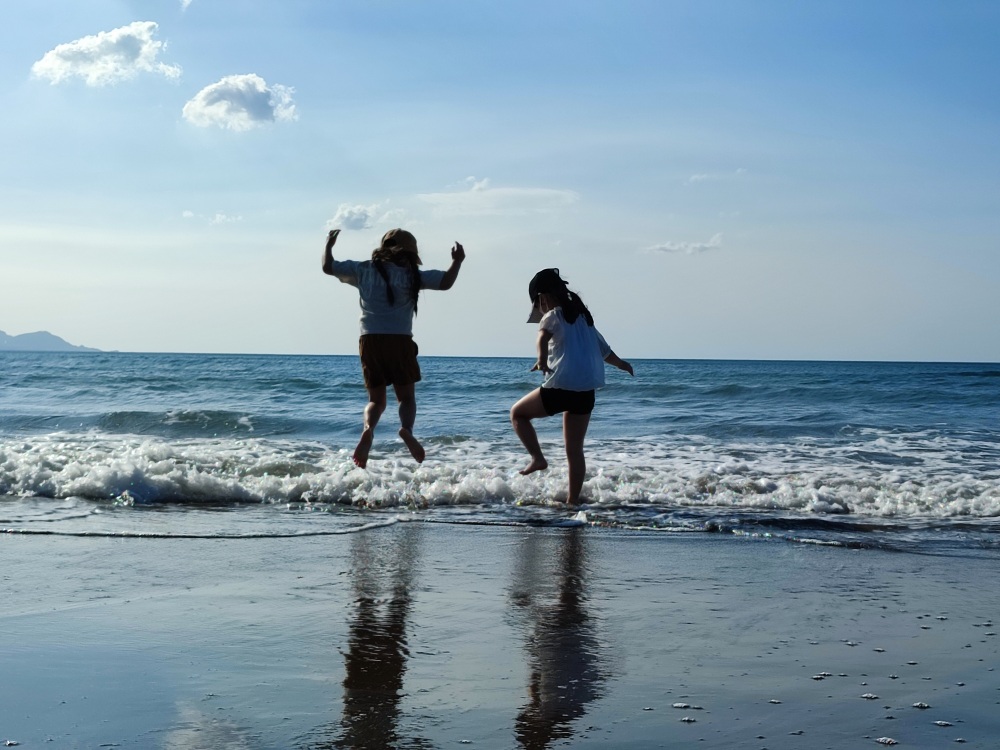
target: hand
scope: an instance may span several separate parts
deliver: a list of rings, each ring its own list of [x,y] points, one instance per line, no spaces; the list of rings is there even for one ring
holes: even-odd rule
[[[327,239],[327,249],[332,248],[336,241],[338,237],[341,230],[339,229],[333,229],[329,231]]]
[[[629,373],[629,375],[634,377],[634,371],[632,365],[628,362],[623,360],[622,363],[621,369]]]
[[[548,367],[547,363],[539,362],[535,362],[531,368],[530,372],[540,371],[544,374],[548,374],[553,371]]]
[[[459,243],[457,241],[451,251],[451,255],[453,262],[462,263],[465,259],[465,252],[463,246]]]

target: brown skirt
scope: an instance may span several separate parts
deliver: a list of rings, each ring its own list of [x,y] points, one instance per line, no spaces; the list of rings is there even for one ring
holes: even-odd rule
[[[359,342],[359,351],[365,385],[368,389],[393,385],[406,385],[421,381],[421,372],[417,361],[418,347],[412,336],[396,334],[367,334],[361,336]]]

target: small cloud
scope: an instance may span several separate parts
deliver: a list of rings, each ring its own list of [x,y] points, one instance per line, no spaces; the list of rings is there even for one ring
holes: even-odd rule
[[[363,230],[379,225],[391,225],[398,226],[406,223],[407,212],[402,208],[386,209],[383,204],[374,204],[369,206],[345,204],[339,205],[334,217],[326,222],[327,229],[338,228],[349,230]]]
[[[36,77],[48,79],[54,85],[74,77],[83,78],[87,86],[103,86],[134,78],[139,72],[151,72],[174,80],[181,75],[181,67],[158,62],[157,58],[166,48],[166,43],[152,39],[159,25],[151,21],[138,21],[126,26],[59,45],[47,53],[32,66],[32,72]]]
[[[469,176],[465,181],[471,191],[480,191],[488,189],[491,181],[487,178],[478,181],[475,177]]]
[[[380,208],[378,204],[370,206],[341,204],[338,208],[334,217],[326,223],[331,228],[336,227],[351,230],[359,230],[369,228],[373,225],[376,215]]]
[[[193,0],[180,0],[181,7],[182,11],[186,11],[189,6],[191,5],[192,1]]]
[[[217,225],[237,223],[243,221],[243,216],[231,216],[221,213],[215,213],[209,220],[209,225]]]
[[[645,252],[653,252],[674,254],[679,253],[691,255],[721,248],[722,244],[722,233],[717,233],[710,238],[707,242],[677,242],[671,241],[645,248]]]
[[[431,205],[441,213],[452,215],[521,215],[551,213],[567,208],[579,200],[579,195],[573,191],[543,188],[493,188],[488,179],[477,180],[474,176],[465,179],[467,189],[447,192],[419,194],[418,199]]]
[[[183,117],[189,122],[198,127],[216,126],[235,131],[246,131],[269,122],[280,121],[292,121],[298,118],[292,98],[293,88],[280,85],[269,86],[264,79],[254,74],[227,76],[203,89],[183,107]]]
[[[198,222],[213,226],[237,223],[243,221],[243,216],[239,215],[228,215],[221,212],[217,212],[211,215],[198,214],[190,210],[184,210],[181,215],[184,220],[197,220]]]
[[[747,170],[743,168],[737,168],[734,172],[717,174],[709,173],[700,173],[692,174],[687,180],[687,184],[692,184],[709,181],[718,181],[741,177],[747,175]]]

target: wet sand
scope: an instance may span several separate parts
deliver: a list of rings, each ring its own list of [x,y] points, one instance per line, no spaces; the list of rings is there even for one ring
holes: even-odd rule
[[[467,746],[483,748],[854,748],[895,740],[901,748],[996,748],[1000,734],[1000,590],[993,561],[790,544],[786,542],[604,530],[400,524],[346,536],[240,540],[61,538],[0,535],[3,605],[0,609],[0,738],[27,748],[415,748]]]

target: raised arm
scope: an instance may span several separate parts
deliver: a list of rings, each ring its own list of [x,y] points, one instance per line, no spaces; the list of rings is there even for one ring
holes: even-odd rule
[[[439,290],[448,290],[453,286],[457,278],[461,266],[465,259],[465,252],[463,246],[457,241],[451,251],[452,261],[451,265],[444,274]]]
[[[604,359],[605,362],[614,366],[621,370],[627,372],[634,377],[634,373],[632,365],[628,362],[620,358],[611,350],[608,355]]]
[[[340,229],[332,229],[328,235],[323,255],[322,268],[323,272],[328,275],[333,275],[333,264],[334,260],[332,254],[332,249],[340,232]]]

